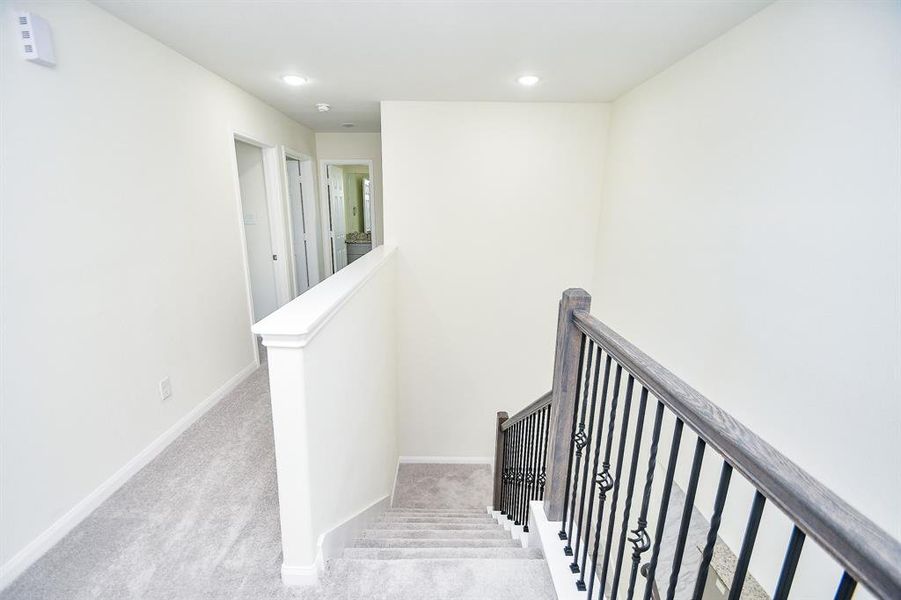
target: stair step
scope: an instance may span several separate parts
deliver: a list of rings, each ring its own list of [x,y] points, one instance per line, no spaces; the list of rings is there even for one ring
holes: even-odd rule
[[[504,539],[498,538],[432,538],[428,539],[420,538],[360,538],[354,542],[353,547],[358,548],[446,548],[450,547],[459,548],[516,548],[521,546],[520,542],[509,538]]]
[[[328,583],[323,591],[325,597],[331,600],[421,600],[425,598],[452,598],[456,600],[545,600],[556,597],[545,561],[538,560],[475,558],[471,559],[411,559],[407,560],[337,559],[330,564]]]
[[[490,558],[513,559],[543,559],[543,555],[539,548],[495,547],[440,547],[430,548],[404,547],[402,548],[347,548],[344,552],[344,559],[372,559],[385,560],[457,558]]]
[[[435,516],[431,515],[427,516],[403,516],[397,515],[387,514],[378,518],[376,522],[407,523],[482,523],[480,524],[490,523],[497,524],[496,520],[487,516],[477,517],[479,516],[461,516],[455,517]]]
[[[471,509],[457,510],[435,509],[390,509],[383,514],[392,515],[419,516],[474,517],[488,516],[487,510],[479,510]]]
[[[371,525],[371,529],[384,530],[499,530],[503,528],[496,522],[488,521],[475,523],[471,522],[405,522],[377,521]]]
[[[361,537],[366,538],[431,538],[435,539],[460,538],[505,539],[510,537],[510,533],[499,528],[484,529],[399,529],[367,529],[362,532]]]

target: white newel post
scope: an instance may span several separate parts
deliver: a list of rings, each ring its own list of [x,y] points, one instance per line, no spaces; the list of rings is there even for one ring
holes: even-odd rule
[[[307,431],[307,406],[304,357],[306,336],[263,334],[263,343],[267,349],[270,384],[283,556],[282,573],[283,582],[288,585],[310,585],[317,581],[315,533],[313,529],[310,490],[310,462]]]

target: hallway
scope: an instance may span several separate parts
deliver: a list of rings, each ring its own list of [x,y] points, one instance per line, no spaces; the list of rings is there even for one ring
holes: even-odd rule
[[[0,596],[1,600],[160,599],[255,599],[312,598],[314,592],[285,588],[280,579],[281,549],[267,368],[265,364],[249,377],[11,585]]]

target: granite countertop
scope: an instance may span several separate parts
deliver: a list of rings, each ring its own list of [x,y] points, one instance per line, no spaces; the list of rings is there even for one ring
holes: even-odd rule
[[[367,232],[351,232],[346,235],[346,243],[351,244],[355,243],[358,244],[371,244],[371,233]]]

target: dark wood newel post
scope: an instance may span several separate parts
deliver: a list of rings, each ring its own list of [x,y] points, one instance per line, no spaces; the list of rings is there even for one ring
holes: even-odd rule
[[[559,308],[552,392],[551,417],[549,433],[547,463],[547,484],[544,500],[544,510],[549,521],[558,521],[562,519],[565,500],[565,488],[567,476],[568,461],[572,442],[571,435],[575,409],[580,350],[581,333],[573,321],[573,311],[588,311],[590,307],[591,297],[584,289],[572,288],[564,291]]]
[[[493,477],[494,481],[493,496],[493,510],[501,510],[501,497],[503,470],[503,441],[504,435],[502,430],[502,426],[508,419],[508,412],[498,412],[496,423],[496,443],[494,467]]]

